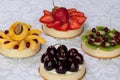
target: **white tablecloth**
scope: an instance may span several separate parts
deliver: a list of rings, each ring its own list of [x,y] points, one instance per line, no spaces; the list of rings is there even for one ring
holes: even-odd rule
[[[0,80],[44,80],[39,76],[38,71],[39,63],[41,54],[44,53],[44,52],[49,45],[57,43],[65,44],[70,47],[74,47],[78,49],[80,53],[82,53],[84,56],[86,64],[86,69],[87,71],[85,77],[84,76],[83,80],[120,80],[120,57],[114,59],[108,60],[110,59],[104,60],[102,59],[100,60],[96,58],[91,57],[85,54],[81,49],[81,36],[71,39],[58,39],[50,37],[44,34],[42,36],[47,40],[47,44],[46,44],[42,46],[42,50],[36,55],[32,57],[23,59],[13,59],[0,55]],[[54,0],[55,4],[55,5],[62,6],[68,8],[73,8],[73,7],[83,12],[84,12],[87,17],[87,21],[85,23],[85,28],[84,32],[88,29],[90,29],[98,25],[108,26],[110,29],[115,28],[119,30],[120,32],[120,0]],[[43,11],[44,9],[51,10],[53,6],[52,3],[53,0],[0,0],[0,28],[1,30],[5,30],[8,29],[11,24],[16,21],[22,21],[30,24],[35,28],[41,29],[41,25],[43,25],[39,22],[39,18],[43,15]]]

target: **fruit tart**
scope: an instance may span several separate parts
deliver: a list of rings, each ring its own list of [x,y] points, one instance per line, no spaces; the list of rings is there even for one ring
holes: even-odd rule
[[[9,29],[4,31],[0,31],[0,53],[8,57],[15,58],[21,58],[28,57],[34,55],[40,50],[41,46],[41,44],[43,44],[47,42],[40,36],[39,36],[41,33],[41,31],[37,29],[31,29],[31,25],[25,24],[27,23],[20,22],[16,22],[12,24]]]
[[[86,18],[83,12],[78,11],[74,8],[66,9],[65,7],[61,7],[55,6],[52,10],[52,11],[45,10],[43,11],[44,15],[38,20],[43,23],[42,28],[42,29],[47,35],[57,38],[72,38],[77,36],[81,34],[83,30],[83,25],[86,20]]]
[[[82,48],[84,52],[94,57],[101,58],[112,58],[120,56],[120,32],[115,29],[109,29],[108,27],[100,26],[95,26],[97,27],[90,29],[92,30],[88,30],[83,36],[82,34]]]
[[[40,74],[42,78],[43,76],[44,80],[57,80],[55,79],[62,80],[81,80],[84,76],[86,71],[85,68],[85,64],[83,56],[80,54],[76,48],[70,48],[68,51],[68,49],[65,45],[61,45],[57,46],[57,49],[56,46],[50,45],[52,46],[49,46],[44,54],[42,54],[40,63],[40,67],[39,67],[38,71]]]

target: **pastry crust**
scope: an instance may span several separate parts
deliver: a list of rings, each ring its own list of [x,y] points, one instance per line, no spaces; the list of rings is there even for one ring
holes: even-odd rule
[[[85,68],[82,68],[82,71],[84,71],[83,74],[79,76],[79,78],[77,80],[82,80],[83,77],[85,76],[86,73],[86,69]],[[43,74],[40,72],[40,67],[38,68],[38,71],[40,75],[44,80],[50,80],[46,78],[45,76],[43,76]],[[85,64],[83,64],[84,66],[83,67],[85,67]],[[84,70],[83,70],[84,69]]]
[[[43,32],[49,36],[57,38],[65,39],[69,38],[73,38],[78,36],[83,32],[84,28],[84,26],[82,24],[81,27],[79,29],[73,30],[69,30],[65,32],[56,30],[51,28],[48,28],[44,25],[42,25],[42,28]],[[50,33],[53,32],[55,33]],[[57,34],[58,34],[58,35],[57,36]],[[71,34],[72,34],[72,35],[71,36]]]
[[[103,56],[95,55],[92,53],[88,52],[88,48],[87,51],[84,47],[84,46],[87,47],[87,46],[84,45],[82,41],[81,47],[84,52],[89,55],[96,58],[105,59],[110,59],[115,58],[120,56],[120,53],[116,54],[118,55],[110,56],[104,56],[104,53]],[[93,53],[94,51],[95,50],[90,49],[91,50],[92,50]],[[96,52],[96,54],[97,54],[97,53]],[[98,52],[98,54],[99,54],[99,53]],[[101,52],[101,54],[102,54],[102,53]]]
[[[35,50],[31,50],[33,49],[27,48],[25,49],[20,51],[15,49],[4,49],[0,48],[0,53],[5,56],[7,57],[14,58],[24,58],[28,57],[33,56],[39,52],[41,48],[41,44],[39,44],[37,49]]]

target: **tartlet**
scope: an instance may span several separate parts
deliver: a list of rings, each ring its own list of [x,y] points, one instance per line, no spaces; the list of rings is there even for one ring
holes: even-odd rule
[[[92,30],[88,30],[85,34],[82,35],[82,44],[81,46],[84,52],[91,56],[98,58],[107,58],[105,59],[109,58],[113,58],[118,57],[120,56],[120,32],[115,29],[112,29],[112,30],[107,27],[101,26],[95,26],[97,27],[90,29]]]
[[[65,45],[59,45],[58,48],[57,48],[52,45],[53,46],[49,46],[44,54],[42,55],[40,63],[40,67],[39,67],[38,71],[41,77],[43,77],[44,80],[57,80],[55,79],[62,80],[80,80],[85,76],[86,70],[84,59],[82,55],[77,51],[78,50],[74,48],[70,48],[69,51]]]
[[[23,22],[16,22],[12,24],[9,29],[4,31],[0,31],[0,54],[1,54],[8,57],[15,58],[23,58],[32,56],[36,54],[41,48],[41,44],[42,44],[46,43],[45,39],[40,36],[41,32],[40,30],[36,29],[31,29],[32,26],[27,24]]]
[[[45,10],[43,11],[44,15],[38,20],[43,23],[42,28],[42,29],[47,35],[57,38],[72,38],[77,36],[81,34],[84,28],[84,22],[86,21],[86,17],[83,12],[78,11],[74,8],[67,9],[63,7],[57,7],[55,6],[53,10],[52,8],[52,11]]]

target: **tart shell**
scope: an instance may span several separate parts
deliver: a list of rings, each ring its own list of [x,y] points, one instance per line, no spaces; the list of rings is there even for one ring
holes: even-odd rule
[[[28,57],[33,56],[39,52],[41,48],[41,44],[39,44],[37,49],[36,50],[32,50],[29,48],[27,48],[23,50],[19,51],[16,49],[4,49],[0,48],[0,53],[5,56],[7,57],[14,58],[24,58]]]
[[[49,36],[57,38],[65,39],[69,38],[73,38],[80,35],[83,31],[84,30],[84,26],[82,24],[80,28],[75,30],[61,31],[56,30],[52,28],[48,28],[46,25],[42,25],[42,29],[46,35],[47,34]]]
[[[48,79],[44,76],[43,75],[40,71],[40,67],[39,66],[38,71],[41,77],[45,80],[50,80]],[[77,80],[82,80],[83,76],[84,77],[86,73],[86,69],[82,70],[85,72],[81,75],[79,77]],[[84,64],[83,64],[84,66],[86,65]],[[82,69],[83,69],[83,68],[82,67]]]
[[[85,47],[89,48],[86,46],[85,45],[82,41],[81,47],[84,52],[89,55],[96,58],[105,59],[110,59],[115,58],[120,56],[120,53],[118,53],[112,56],[108,56],[110,55],[106,56],[104,54],[106,53],[100,53],[104,55],[100,56],[99,53],[95,53],[98,55],[94,55],[94,54],[89,52],[88,49],[83,48]],[[94,51],[95,50],[90,49],[91,50],[92,50],[93,53]]]

